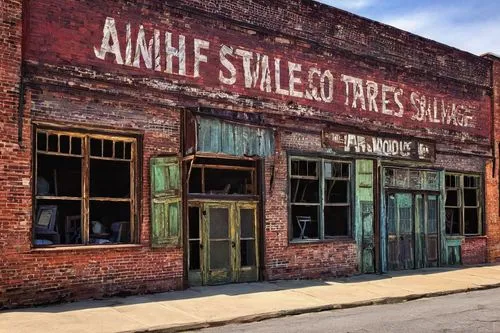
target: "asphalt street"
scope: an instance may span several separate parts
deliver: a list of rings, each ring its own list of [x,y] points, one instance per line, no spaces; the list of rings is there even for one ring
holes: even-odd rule
[[[211,328],[199,331],[203,333],[220,332],[241,332],[264,333],[284,332],[288,333],[323,332],[419,332],[500,332],[500,289],[487,290],[419,300],[397,304],[364,307],[292,316],[248,324],[232,325]]]

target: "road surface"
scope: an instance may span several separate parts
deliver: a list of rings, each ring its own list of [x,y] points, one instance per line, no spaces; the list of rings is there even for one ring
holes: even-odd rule
[[[198,332],[205,333],[225,332],[230,333],[240,332],[269,333],[281,332],[286,333],[325,332],[347,332],[351,333],[364,332],[492,332],[500,332],[500,288],[490,290],[425,299],[397,304],[364,307],[293,316],[269,320],[255,323],[223,326],[206,329]]]

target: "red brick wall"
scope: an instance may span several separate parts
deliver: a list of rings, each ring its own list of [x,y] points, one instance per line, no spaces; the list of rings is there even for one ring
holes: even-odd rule
[[[321,146],[320,135],[295,133],[280,131],[276,156],[266,159],[266,173],[265,178],[266,190],[265,213],[266,217],[265,230],[265,259],[266,277],[270,279],[315,278],[350,275],[358,271],[358,261],[355,242],[352,238],[348,238],[318,243],[300,244],[289,243],[288,234],[289,229],[288,202],[288,179],[287,150],[317,153],[326,152]],[[274,180],[270,188],[271,171],[274,164]]]
[[[178,152],[179,146],[180,113],[176,110],[120,100],[114,100],[92,93],[79,92],[45,89],[41,91],[27,90],[27,105],[31,107],[31,118],[27,112],[28,119],[48,123],[59,123],[102,130],[109,128],[135,131],[143,134],[142,172],[140,206],[139,244],[130,246],[59,249],[31,249],[31,190],[30,186],[31,168],[31,148],[26,148],[27,152],[22,158],[3,157],[13,162],[12,169],[22,173],[28,183],[23,188],[11,185],[15,181],[13,172],[9,170],[9,183],[5,188],[14,193],[8,199],[2,198],[1,205],[10,204],[13,208],[2,210],[2,223],[4,223],[0,237],[6,240],[2,244],[2,257],[0,263],[0,308],[71,300],[108,295],[155,292],[183,288],[183,258],[182,249],[150,249],[149,186],[149,158],[155,155]],[[26,123],[25,145],[31,147],[31,123]],[[5,226],[5,221],[11,222]]]
[[[462,245],[461,251],[462,253],[462,263],[465,265],[473,265],[482,264],[486,262],[487,256],[487,237],[482,236],[480,237],[466,237]]]
[[[494,137],[495,161],[487,163],[486,172],[486,233],[488,237],[488,262],[500,262],[500,209],[499,205],[500,199],[499,194],[500,172],[500,151],[498,145],[500,142],[500,58],[494,57],[489,57],[493,62],[493,78],[494,82],[493,86],[494,90],[493,94],[494,116]]]

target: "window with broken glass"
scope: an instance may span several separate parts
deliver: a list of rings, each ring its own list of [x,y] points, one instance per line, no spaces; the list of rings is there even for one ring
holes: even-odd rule
[[[480,235],[482,231],[481,206],[481,177],[474,175],[452,174],[445,174],[446,196],[445,208],[446,220],[446,234],[451,235]]]
[[[33,242],[35,246],[105,244],[134,243],[135,225],[135,183],[137,138],[59,131],[46,129],[37,129],[35,139],[35,198],[33,234]]]
[[[290,176],[289,189],[291,237],[294,241],[330,239],[339,236],[350,236],[351,232],[351,163],[342,161],[336,161],[325,159],[311,159],[299,157],[291,157],[289,163]]]

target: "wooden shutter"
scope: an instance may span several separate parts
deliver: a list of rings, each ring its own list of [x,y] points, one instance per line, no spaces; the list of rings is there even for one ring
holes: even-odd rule
[[[182,210],[181,201],[181,179],[179,158],[176,156],[160,157],[152,158],[150,162],[151,180],[151,242],[153,247],[180,246],[181,242],[182,227],[182,221],[181,214]]]

